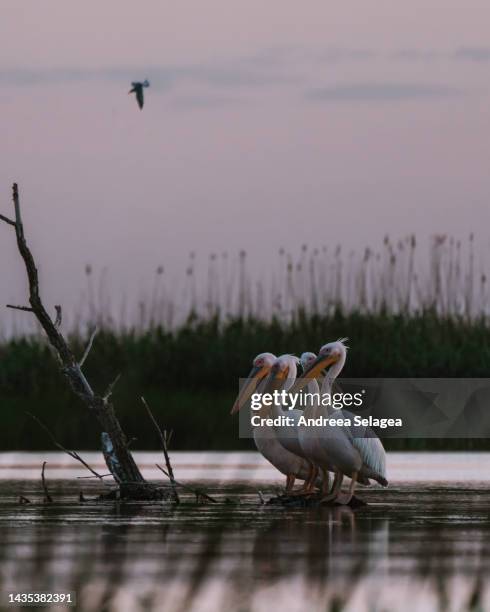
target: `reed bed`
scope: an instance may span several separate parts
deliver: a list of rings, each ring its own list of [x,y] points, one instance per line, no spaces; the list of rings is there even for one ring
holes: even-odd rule
[[[157,446],[150,423],[146,423],[137,399],[143,393],[167,428],[176,430],[175,447],[184,449],[249,447],[249,441],[237,440],[236,423],[227,416],[240,378],[248,374],[253,356],[265,350],[277,353],[317,350],[323,342],[347,335],[352,346],[344,375],[354,377],[486,377],[490,369],[490,337],[486,275],[477,265],[473,235],[464,245],[450,237],[434,236],[426,260],[420,256],[414,236],[395,242],[386,237],[378,251],[344,254],[341,247],[312,249],[303,245],[296,258],[281,248],[268,281],[256,280],[249,270],[245,251],[233,259],[224,254],[210,256],[205,275],[199,275],[197,258],[191,254],[184,281],[177,288],[168,281],[163,266],[157,267],[150,292],[131,307],[125,300],[115,309],[105,274],[97,275],[92,266],[86,266],[86,296],[72,320],[65,312],[64,325],[69,326],[71,343],[81,355],[91,329],[97,324],[99,331],[86,367],[91,381],[103,388],[119,373],[123,374],[116,390],[116,405],[126,431],[138,438],[140,449]],[[28,410],[42,416],[66,446],[96,448],[98,442],[87,426],[83,410],[72,400],[46,343],[34,328],[29,334],[19,327],[0,343],[0,386],[4,428],[0,428],[0,448],[46,448],[48,442],[23,413]],[[399,448],[455,448],[456,442],[410,440],[389,442]],[[461,448],[486,448],[485,441],[474,442],[461,440]]]
[[[91,264],[85,265],[85,287],[74,313],[65,313],[65,320],[74,334],[82,335],[91,327],[120,332],[145,333],[149,330],[160,328],[175,331],[191,324],[217,320],[224,324],[231,320],[257,320],[287,325],[303,317],[332,316],[336,313],[416,317],[428,312],[435,316],[463,321],[487,322],[489,316],[487,270],[484,253],[476,249],[473,233],[465,241],[440,234],[431,237],[427,248],[421,249],[413,235],[397,240],[386,236],[379,247],[345,251],[341,245],[317,247],[302,246],[296,254],[282,248],[267,260],[266,271],[251,273],[247,252],[243,250],[234,256],[226,252],[211,253],[204,261],[191,252],[181,278],[170,277],[163,265],[156,266],[150,288],[133,301],[124,296],[117,301],[110,289],[109,274],[106,268],[99,271]],[[36,329],[25,327],[27,318],[17,313],[3,313],[0,331],[4,337],[17,336]]]

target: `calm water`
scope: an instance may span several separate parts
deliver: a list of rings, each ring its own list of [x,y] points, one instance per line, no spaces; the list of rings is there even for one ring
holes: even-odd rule
[[[388,488],[359,489],[359,494],[369,505],[353,511],[347,508],[282,508],[260,504],[258,489],[266,499],[274,494],[282,482],[256,453],[173,453],[175,476],[187,483],[206,481],[206,490],[223,502],[219,504],[196,505],[193,495],[183,495],[183,504],[176,508],[166,503],[152,505],[78,502],[79,489],[91,500],[102,488],[91,480],[77,480],[77,476],[86,474],[69,457],[56,453],[26,454],[0,454],[0,591],[77,591],[79,610],[238,611],[311,611],[476,610],[490,610],[490,595],[484,581],[490,569],[490,454],[390,454],[389,471],[393,484]],[[55,504],[43,505],[39,479],[41,459],[47,459],[47,478]],[[158,477],[153,465],[162,460],[158,454],[142,453],[136,456],[147,477]],[[103,468],[98,454],[83,453],[96,467]],[[17,505],[19,494],[28,497],[33,503],[23,506]]]

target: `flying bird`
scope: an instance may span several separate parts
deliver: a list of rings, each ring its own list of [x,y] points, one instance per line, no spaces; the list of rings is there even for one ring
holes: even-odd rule
[[[137,102],[140,109],[142,109],[144,104],[144,99],[143,88],[151,86],[148,80],[146,80],[142,82],[131,82],[132,88],[128,93],[135,93]]]

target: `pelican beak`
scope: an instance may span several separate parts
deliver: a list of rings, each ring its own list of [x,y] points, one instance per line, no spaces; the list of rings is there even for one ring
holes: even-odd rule
[[[338,361],[338,356],[326,355],[319,355],[315,361],[305,370],[301,377],[298,378],[295,383],[289,391],[291,393],[298,393],[307,385],[310,380],[318,378],[321,374],[322,371]]]
[[[272,368],[272,377],[277,380],[282,380],[286,379],[289,373],[289,369],[287,366],[286,368],[282,370],[278,368]]]
[[[258,382],[266,376],[268,372],[268,368],[264,366],[260,367],[254,366],[251,371],[234,404],[230,414],[234,414],[238,412],[248,400],[256,389]]]

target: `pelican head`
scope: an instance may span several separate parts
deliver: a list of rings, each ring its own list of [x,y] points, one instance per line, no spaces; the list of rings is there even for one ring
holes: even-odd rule
[[[296,381],[291,390],[297,393],[307,385],[309,380],[320,377],[323,370],[335,364],[339,364],[341,369],[347,356],[347,346],[345,343],[348,338],[342,338],[335,342],[331,342],[323,345],[315,359],[312,357],[309,358],[309,364],[304,368],[302,377]],[[314,353],[302,353],[307,355],[314,356]]]
[[[302,369],[304,373],[310,366],[316,360],[317,356],[315,353],[311,352],[303,352],[300,358],[300,362]]]
[[[299,360],[298,358],[290,354],[282,355],[276,359],[271,369],[271,375],[276,379],[284,380],[290,377],[296,378],[296,371]]]
[[[337,363],[344,363],[346,358],[347,351],[346,338],[342,338],[334,342],[327,343],[321,347],[318,357],[310,363],[304,371],[302,378],[309,378],[307,379],[317,378],[323,370]]]
[[[271,353],[265,352],[256,356],[253,361],[253,365],[246,382],[242,388],[234,405],[231,411],[231,415],[239,411],[248,400],[262,379],[264,379],[269,373],[277,358]]]

